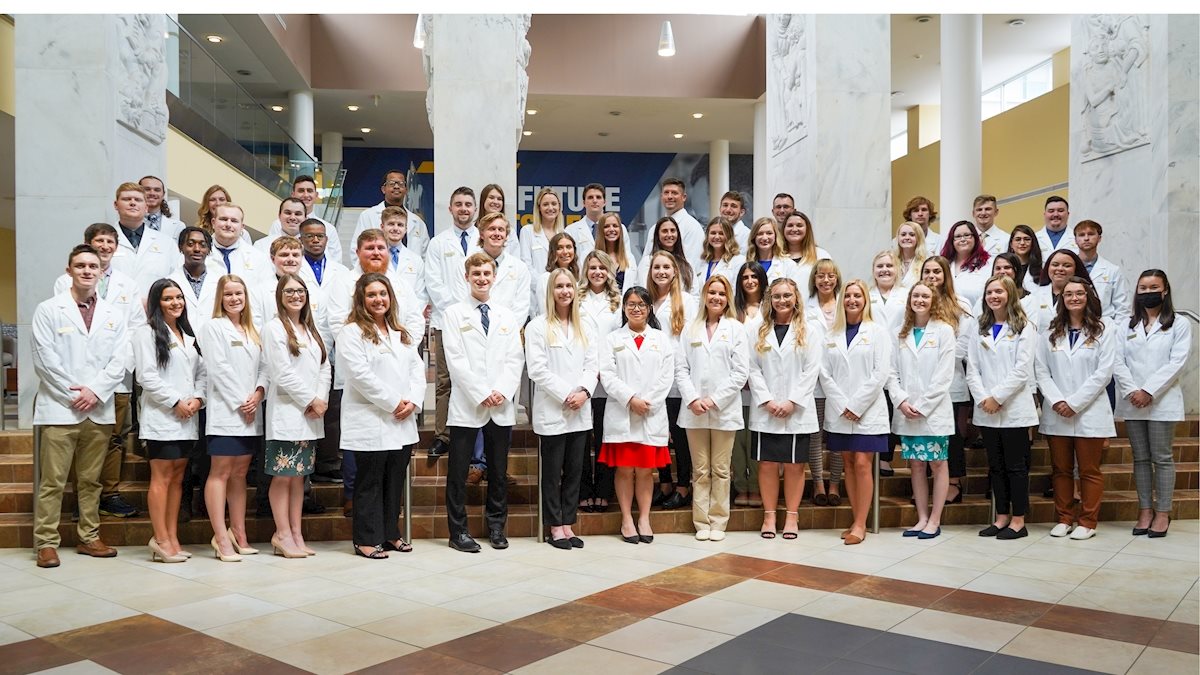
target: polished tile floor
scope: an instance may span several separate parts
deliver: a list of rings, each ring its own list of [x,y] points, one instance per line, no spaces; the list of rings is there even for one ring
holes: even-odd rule
[[[121,673],[215,672],[646,673],[1128,673],[1200,673],[1200,522],[1177,520],[1164,540],[1130,536],[1128,523],[1103,523],[1096,538],[1081,542],[1049,538],[1047,525],[1030,525],[1031,537],[1010,543],[978,538],[974,526],[944,527],[941,538],[916,542],[890,529],[853,548],[842,545],[835,530],[804,531],[796,541],[762,540],[754,532],[736,532],[720,543],[700,542],[681,534],[658,535],[652,545],[629,545],[614,537],[588,537],[582,550],[560,551],[530,539],[514,539],[509,550],[464,554],[446,548],[444,540],[417,540],[414,552],[377,562],[351,556],[348,543],[316,542],[317,556],[297,561],[259,554],[236,564],[220,563],[193,546],[196,557],[184,564],[154,564],[142,548],[123,547],[117,559],[95,560],[63,550],[61,568],[38,570],[28,550],[0,549],[0,672]]]

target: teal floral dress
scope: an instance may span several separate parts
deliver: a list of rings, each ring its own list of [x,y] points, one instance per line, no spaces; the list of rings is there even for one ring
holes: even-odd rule
[[[315,459],[316,441],[286,441],[275,440],[267,442],[265,462],[265,470],[268,475],[293,477],[310,475],[314,471]]]

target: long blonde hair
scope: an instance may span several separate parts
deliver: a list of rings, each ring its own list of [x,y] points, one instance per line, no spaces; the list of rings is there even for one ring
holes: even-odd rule
[[[671,264],[675,272],[669,287],[671,315],[670,324],[671,334],[677,336],[682,332],[686,321],[679,266],[674,255],[667,251],[661,250],[652,255],[646,282],[646,286],[652,301],[652,305],[657,303],[662,297],[657,284],[652,282],[654,260],[660,257],[666,258]]]
[[[924,232],[920,225],[911,221],[906,221],[897,228],[896,244],[894,250],[897,262],[903,264],[903,256],[898,240],[899,230],[904,227],[907,226],[915,230],[916,239],[913,259],[911,265],[916,267],[919,272],[924,261],[927,257],[927,250]]]
[[[753,225],[750,232],[747,243],[747,249],[745,257],[747,261],[761,262],[755,240],[760,229],[765,226],[769,226],[773,229],[775,236],[775,243],[773,247],[773,253],[772,260],[785,257],[785,252],[783,238],[783,234],[777,223],[773,217],[763,217],[756,220]]]
[[[916,318],[915,313],[911,307],[911,298],[913,290],[921,286],[929,291],[934,298],[930,308],[930,322],[940,321],[954,328],[957,318],[947,313],[942,303],[937,302],[936,292],[926,284],[922,282],[917,282],[909,289],[906,299],[903,322],[897,337],[903,339],[907,337],[915,324]]]
[[[559,201],[559,211],[554,223],[554,233],[558,233],[564,231],[564,219],[561,199],[556,191],[549,187],[543,187],[537,194],[534,201],[535,210],[532,221],[533,232],[540,234],[543,232],[541,209],[541,204],[542,198],[546,195],[554,195]]]
[[[593,236],[598,245],[594,248],[605,253],[611,258],[610,270],[625,271],[634,266],[630,254],[627,252],[623,226],[619,213],[613,212],[606,212],[598,219]],[[618,227],[621,231],[616,240],[613,250],[609,250],[609,245],[603,233],[606,222],[612,218],[616,219]]]
[[[943,282],[940,290],[931,288],[937,299],[938,303],[947,305],[946,313],[954,318],[949,323],[957,333],[959,318],[967,313],[959,303],[955,291],[953,277],[949,261],[945,257],[938,255],[926,257],[921,267],[920,280],[924,277],[923,271],[925,266],[931,263],[935,264],[942,270]]]
[[[708,232],[714,226],[719,225],[722,229],[725,236],[725,243],[720,261],[728,262],[741,251],[735,239],[732,226],[728,220],[722,217],[716,217],[711,219],[706,227],[701,257],[701,262],[715,262],[713,258],[715,253],[708,239]]]
[[[785,285],[790,286],[794,296],[793,312],[790,324],[794,337],[796,349],[804,347],[806,342],[807,324],[804,312],[804,306],[800,299],[799,289],[794,280],[786,277],[779,277],[771,283],[768,290]],[[762,311],[762,321],[759,327],[755,349],[760,353],[765,353],[771,349],[768,343],[768,336],[773,330],[776,318],[774,307],[767,292],[762,303],[766,307]]]
[[[1003,274],[991,276],[985,283],[981,314],[979,318],[979,334],[986,337],[991,331],[991,327],[996,321],[993,310],[985,302],[988,285],[999,282],[1007,293],[1006,310],[1008,328],[1014,335],[1022,332],[1028,320],[1020,301],[1020,292],[1014,280]]]
[[[243,279],[236,275],[228,274],[223,276],[218,280],[212,318],[225,318],[229,316],[223,306],[223,292],[228,283],[237,283],[242,286],[245,305],[240,313],[238,325],[245,333],[248,339],[257,346],[262,346],[258,330],[255,326],[251,309],[249,289]]]
[[[581,276],[579,282],[579,289],[581,293],[590,291],[590,284],[587,278],[588,260],[595,259],[606,268],[608,275],[605,285],[605,293],[609,300],[609,310],[615,312],[620,305],[621,294],[616,282],[612,258],[606,253],[598,249],[594,249],[584,258]]]
[[[583,331],[580,316],[580,300],[579,289],[576,279],[572,273],[565,268],[555,268],[549,272],[546,290],[545,312],[547,327],[547,344],[554,344],[554,328],[561,324],[557,314],[554,296],[554,287],[557,279],[565,275],[570,281],[572,286],[575,290],[575,295],[570,307],[568,322],[575,338],[580,344],[586,348],[588,343],[586,336]]]
[[[893,273],[894,277],[892,287],[888,292],[894,291],[901,286],[900,277],[899,261],[894,251],[887,249],[879,252],[873,257],[870,270],[871,276],[871,285],[882,293],[883,289],[880,288],[874,274],[874,264],[881,258],[886,256],[892,259],[894,271]]]
[[[860,279],[853,279],[846,283],[839,294],[836,311],[836,317],[831,332],[841,332],[845,331],[847,324],[845,309],[845,296],[850,287],[858,287],[863,296],[864,305],[860,323],[873,322],[869,292],[867,283]]]
[[[736,320],[736,314],[733,309],[733,287],[731,283],[725,276],[718,274],[712,276],[704,283],[700,292],[699,308],[688,332],[694,335],[700,330],[704,330],[708,317],[708,309],[706,303],[706,298],[709,285],[718,284],[723,285],[726,295],[726,306],[720,317]]]

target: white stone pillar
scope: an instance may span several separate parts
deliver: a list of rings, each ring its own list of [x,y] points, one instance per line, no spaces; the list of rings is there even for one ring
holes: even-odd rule
[[[1200,117],[1200,101],[1195,76],[1200,69],[1200,20],[1196,15],[1080,15],[1072,19],[1069,190],[1070,226],[1083,219],[1097,220],[1105,229],[1099,253],[1119,266],[1132,289],[1140,272],[1154,267],[1166,271],[1171,281],[1174,307],[1195,312],[1200,309],[1197,254],[1200,249],[1200,154],[1197,150],[1196,120]],[[1186,412],[1200,413],[1197,343],[1200,328],[1193,324],[1193,351],[1180,381],[1184,383]]]
[[[720,215],[720,201],[723,194],[729,191],[729,142],[726,138],[710,141],[709,158],[709,190],[710,210],[711,218]]]
[[[770,212],[771,196],[769,192],[767,176],[767,138],[766,129],[767,107],[765,95],[754,104],[753,152],[753,193],[751,203],[747,205],[747,211],[743,222],[749,227],[758,216]]]
[[[768,15],[767,31],[766,191],[756,190],[756,203],[769,204],[774,193],[787,192],[795,196],[797,208],[811,217],[818,244],[833,254],[846,278],[869,278],[869,263],[874,254],[890,245],[891,193],[890,130],[890,19],[888,15]],[[769,214],[769,207],[755,212],[756,217]]]
[[[167,179],[165,147],[168,114],[165,99],[167,68],[163,48],[165,28],[163,14],[78,15],[21,15],[15,23],[15,166],[16,265],[19,342],[20,425],[31,424],[32,399],[37,387],[30,356],[29,325],[37,304],[51,296],[54,280],[65,271],[68,250],[80,242],[86,225],[96,222],[117,222],[113,206],[116,186],[151,173]]]
[[[940,193],[937,202],[942,231],[959,220],[972,220],[972,200],[981,192],[982,122],[981,118],[982,16],[977,14],[942,14],[940,18],[941,80]]]
[[[508,218],[513,219],[517,202],[516,177],[516,153],[523,126],[528,80],[525,70],[531,47],[526,39],[531,15],[524,14],[462,15],[424,14],[425,34],[424,62],[428,85],[427,108],[434,137],[435,174],[433,223],[435,232],[450,227],[448,209],[451,194],[459,185],[478,190],[485,184],[496,182],[511,196],[506,204]]]
[[[313,95],[311,90],[304,89],[289,91],[289,127],[292,138],[309,157],[297,156],[292,158],[293,162],[309,163],[314,155],[314,128]],[[299,166],[300,172],[312,174],[316,167]]]
[[[321,155],[320,159],[321,163],[327,165],[338,164],[343,161],[343,136],[340,132],[332,131],[327,131],[322,133],[321,138]]]
[[[167,66],[167,90],[178,97],[180,93],[180,65],[179,61],[180,49],[180,44],[178,20],[178,14],[172,13],[166,15],[168,19],[164,22],[165,54]]]

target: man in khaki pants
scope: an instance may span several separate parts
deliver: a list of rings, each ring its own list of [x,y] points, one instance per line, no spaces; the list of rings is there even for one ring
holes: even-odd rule
[[[126,314],[96,293],[103,270],[98,254],[90,245],[75,246],[68,258],[67,272],[71,279],[71,288],[39,304],[32,319],[33,366],[40,382],[34,411],[34,424],[40,427],[40,475],[35,504],[34,535],[38,567],[57,567],[60,563],[56,549],[61,542],[58,530],[62,506],[63,488],[73,463],[76,470],[76,493],[79,505],[78,553],[98,557],[114,557],[118,553],[99,539],[100,475],[114,425],[114,394],[131,362]]]

